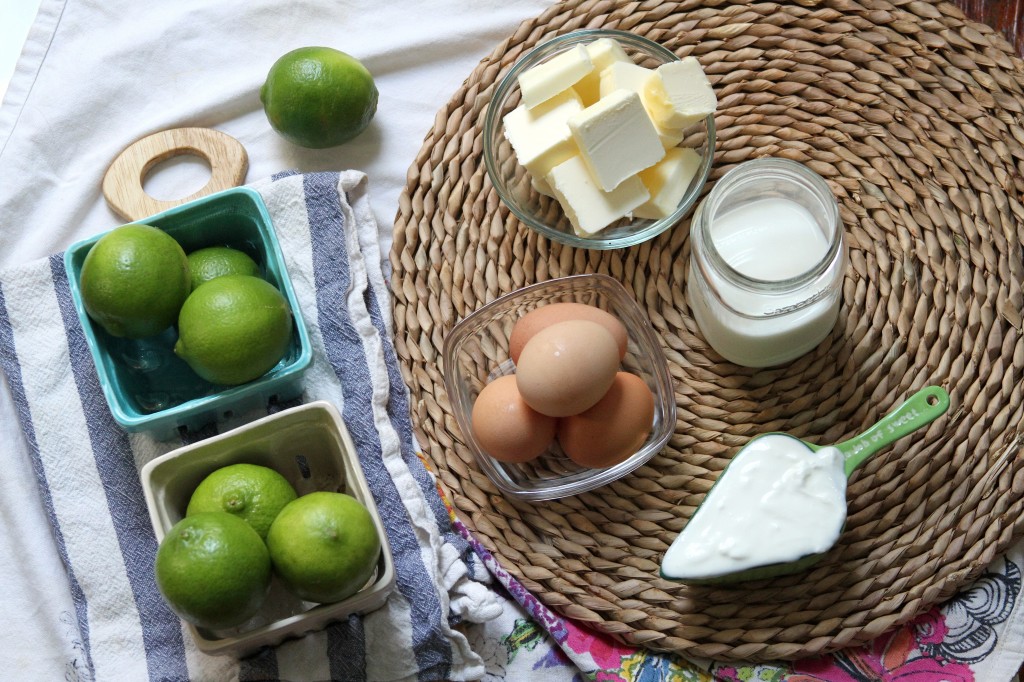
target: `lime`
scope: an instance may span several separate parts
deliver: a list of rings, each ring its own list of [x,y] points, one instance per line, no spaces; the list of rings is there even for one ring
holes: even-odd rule
[[[82,266],[79,280],[82,301],[89,316],[112,336],[138,339],[157,334],[173,324],[190,289],[188,259],[178,242],[162,230],[149,225],[133,224],[116,228],[99,239],[88,252]]]
[[[272,522],[283,507],[297,497],[295,490],[281,474],[268,467],[245,463],[240,463],[219,468],[207,476],[194,491],[187,507],[186,516],[204,512],[222,511],[234,514],[248,523],[264,539]]]
[[[368,126],[376,111],[378,100],[378,91],[371,74],[359,60],[343,52],[327,47],[302,47],[287,53],[273,64],[260,91],[260,98],[271,127],[291,143],[317,149],[337,146],[354,138]]]
[[[241,519],[225,512],[209,512],[186,517],[172,527],[158,548],[155,564],[156,584],[170,607],[182,618],[196,625],[212,629],[220,629],[237,625],[254,615],[264,601],[271,580],[272,568],[267,547],[257,533]]]
[[[287,351],[291,336],[291,315],[286,299],[274,286],[261,278],[245,275],[227,275],[205,282],[189,295],[181,309],[178,320],[179,337],[174,350],[200,377],[215,384],[236,385],[258,378],[274,367]]]
[[[203,283],[217,277],[232,274],[259,276],[259,266],[249,255],[239,250],[222,246],[215,246],[197,250],[188,254],[188,260],[191,278],[191,289],[193,290]]]
[[[350,495],[334,492],[314,492],[298,498],[285,506],[273,523],[267,537],[267,544],[273,565],[278,575],[290,590],[304,600],[321,603],[330,603],[340,601],[358,592],[372,576],[381,550],[381,543],[372,517],[364,505]]]

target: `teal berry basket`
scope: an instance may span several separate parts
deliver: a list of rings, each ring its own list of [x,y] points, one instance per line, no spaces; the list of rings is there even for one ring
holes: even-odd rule
[[[272,222],[260,195],[249,188],[239,187],[203,197],[136,222],[158,227],[177,240],[186,253],[208,246],[226,246],[246,252],[260,266],[260,275],[282,292],[291,310],[293,327],[290,345],[279,363],[260,378],[241,385],[227,387],[206,382],[172,352],[177,332],[173,326],[154,336],[138,340],[113,337],[89,317],[84,306],[79,285],[82,266],[88,252],[105,233],[74,243],[63,256],[72,299],[96,368],[99,383],[115,421],[128,432],[149,432],[156,438],[167,440],[187,431],[195,431],[208,424],[223,421],[239,413],[298,397],[303,390],[302,377],[312,362],[312,348]]]

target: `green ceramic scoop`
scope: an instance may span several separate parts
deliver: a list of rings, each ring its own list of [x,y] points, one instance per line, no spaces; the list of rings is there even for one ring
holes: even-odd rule
[[[948,393],[939,386],[929,386],[917,392],[897,408],[861,434],[835,445],[842,455],[844,474],[848,478],[852,472],[874,454],[929,423],[946,412],[950,403]],[[683,571],[666,571],[664,559],[661,574],[663,578],[697,584],[719,584],[766,578],[798,572],[808,568],[823,556],[824,552],[805,555],[792,561],[762,565],[739,571],[725,573],[710,577],[688,578],[670,574]],[[808,443],[784,433],[766,433],[755,437],[734,456],[733,462],[755,441],[769,435],[781,435],[803,444],[811,451],[816,452],[825,446]],[[717,486],[729,473],[728,465],[705,498],[705,502]],[[703,500],[691,518],[691,522],[699,515],[704,504]],[[687,532],[685,527],[679,538]]]

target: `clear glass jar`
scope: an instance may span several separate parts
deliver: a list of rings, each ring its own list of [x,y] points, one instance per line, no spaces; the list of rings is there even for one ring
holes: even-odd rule
[[[788,362],[810,351],[826,337],[837,321],[847,256],[838,204],[826,182],[806,166],[785,159],[765,158],[744,162],[724,175],[694,213],[690,237],[691,261],[687,297],[696,321],[707,342],[728,361],[750,367],[768,367]]]

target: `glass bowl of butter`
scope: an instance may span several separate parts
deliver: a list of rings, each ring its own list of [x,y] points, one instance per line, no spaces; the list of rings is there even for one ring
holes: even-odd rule
[[[584,29],[561,35],[536,47],[519,59],[498,83],[484,118],[483,154],[489,178],[504,203],[521,222],[554,241],[578,247],[604,250],[632,246],[652,238],[680,222],[694,208],[710,172],[715,146],[715,94],[696,57],[680,58],[656,42],[622,30]]]

